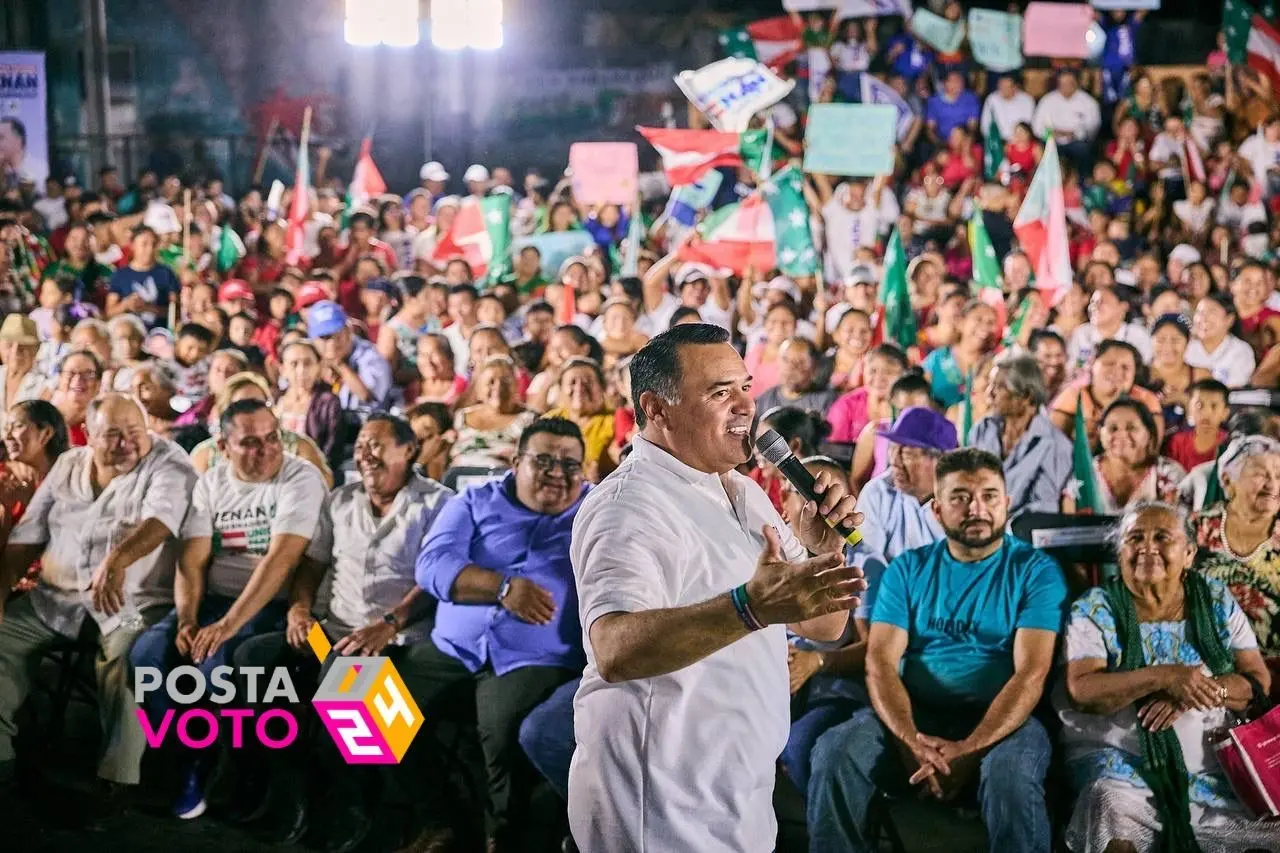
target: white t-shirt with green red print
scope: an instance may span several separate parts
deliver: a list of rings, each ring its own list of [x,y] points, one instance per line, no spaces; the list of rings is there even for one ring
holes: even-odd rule
[[[237,478],[229,461],[216,465],[200,477],[194,490],[190,509],[183,524],[181,539],[212,538],[212,555],[205,586],[210,593],[236,598],[243,590],[256,567],[266,553],[274,536],[290,534],[311,538],[315,534],[326,490],[318,468],[300,458],[286,454],[280,470],[273,479],[262,482],[247,482]],[[276,596],[277,600],[286,598],[289,584],[285,582]]]

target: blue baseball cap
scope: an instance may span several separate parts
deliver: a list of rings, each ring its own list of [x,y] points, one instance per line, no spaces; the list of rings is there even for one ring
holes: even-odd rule
[[[327,300],[322,300],[310,306],[306,317],[309,334],[314,338],[321,338],[333,335],[345,328],[348,320],[346,313],[337,303]]]
[[[928,407],[910,407],[901,412],[889,430],[878,430],[877,433],[894,443],[921,449],[943,452],[957,449],[957,435],[955,427],[945,416]]]

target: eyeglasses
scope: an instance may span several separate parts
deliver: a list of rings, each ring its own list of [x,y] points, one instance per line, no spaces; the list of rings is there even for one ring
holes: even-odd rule
[[[535,468],[541,473],[549,473],[558,467],[566,476],[571,478],[580,475],[583,469],[583,463],[579,460],[568,458],[560,458],[545,454],[539,454],[535,455],[523,454],[522,458],[531,460]]]

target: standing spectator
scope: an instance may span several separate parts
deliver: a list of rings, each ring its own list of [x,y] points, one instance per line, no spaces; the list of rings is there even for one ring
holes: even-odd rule
[[[973,135],[977,134],[980,115],[982,107],[975,95],[966,88],[964,75],[959,71],[949,71],[944,79],[942,89],[927,100],[925,111],[926,133],[935,147],[944,146],[955,128],[963,128]]]
[[[1106,37],[1103,53],[1099,63],[1102,68],[1103,104],[1111,105],[1122,99],[1126,93],[1129,72],[1135,63],[1137,32],[1146,13],[1142,11],[1132,13],[1120,10],[1111,10],[1103,20],[1103,27]]]
[[[1051,129],[1063,155],[1075,164],[1080,173],[1087,175],[1092,157],[1094,142],[1101,126],[1100,110],[1096,100],[1080,88],[1076,73],[1069,68],[1058,71],[1056,89],[1041,97],[1034,114],[1033,125],[1037,137],[1043,138]]]
[[[1024,123],[1030,125],[1033,120],[1036,103],[1034,98],[1022,90],[1017,72],[1011,72],[999,77],[995,91],[988,95],[983,105],[979,128],[979,132],[985,137],[994,119],[1002,140],[1006,142],[1010,141],[1017,126]]]
[[[130,245],[132,254],[128,264],[111,275],[106,304],[106,313],[109,318],[125,312],[136,314],[150,327],[164,324],[171,298],[175,300],[182,286],[170,267],[158,262],[156,254],[158,236],[150,227],[143,225],[134,229]]]

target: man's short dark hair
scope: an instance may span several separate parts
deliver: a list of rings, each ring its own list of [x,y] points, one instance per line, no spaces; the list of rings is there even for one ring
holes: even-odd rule
[[[353,226],[360,222],[371,229],[376,228],[376,222],[373,216],[367,212],[361,211],[355,213],[350,217],[349,226]]]
[[[637,428],[645,427],[645,416],[639,401],[644,392],[650,391],[668,403],[678,403],[681,368],[679,351],[682,346],[724,344],[729,342],[729,332],[720,326],[702,323],[675,326],[659,334],[646,343],[632,358],[629,369]]]
[[[811,338],[801,335],[796,335],[787,339],[783,343],[800,347],[806,350],[812,360],[816,363],[819,357],[820,353],[815,342]]]
[[[897,394],[907,394],[924,393],[932,399],[932,385],[922,374],[915,372],[909,372],[896,379],[891,387],[889,396],[891,400]]]
[[[972,447],[965,447],[943,453],[938,459],[935,470],[935,482],[940,483],[945,476],[954,473],[975,473],[985,470],[995,473],[1004,483],[1004,475],[1001,459],[988,451]]]
[[[675,310],[671,316],[668,328],[674,328],[680,325],[692,325],[682,322],[687,318],[692,317],[701,322],[700,312],[696,309],[688,306],[681,306]]]
[[[449,289],[449,295],[468,294],[473,302],[478,300],[480,294],[477,288],[473,284],[463,284],[452,285]]]
[[[220,432],[223,437],[230,435],[235,419],[242,415],[252,415],[264,410],[271,411],[267,403],[261,400],[253,399],[244,399],[232,403],[222,411],[219,421]]]
[[[1215,394],[1220,395],[1225,403],[1228,401],[1230,392],[1228,387],[1220,381],[1212,378],[1205,378],[1196,381],[1190,384],[1187,389],[1188,399],[1192,393],[1211,394]]]
[[[565,418],[557,417],[543,417],[535,420],[523,429],[518,441],[517,454],[523,454],[528,444],[533,437],[539,434],[547,434],[576,439],[585,454],[585,443],[580,429],[576,423]]]
[[[424,417],[429,418],[435,422],[442,433],[450,429],[452,425],[452,419],[448,406],[439,402],[429,401],[414,405],[405,412],[405,417],[411,424],[413,420]]]
[[[542,300],[538,300],[529,304],[525,311],[525,315],[540,313],[554,314],[554,309],[549,302]]]
[[[204,326],[193,322],[189,322],[182,325],[178,331],[177,338],[190,337],[202,342],[207,346],[212,347],[217,343],[213,332]]]
[[[364,426],[375,423],[384,422],[390,425],[396,443],[400,446],[412,446],[415,457],[418,449],[417,438],[408,420],[397,416],[385,413],[376,413],[369,416],[365,422]]]

